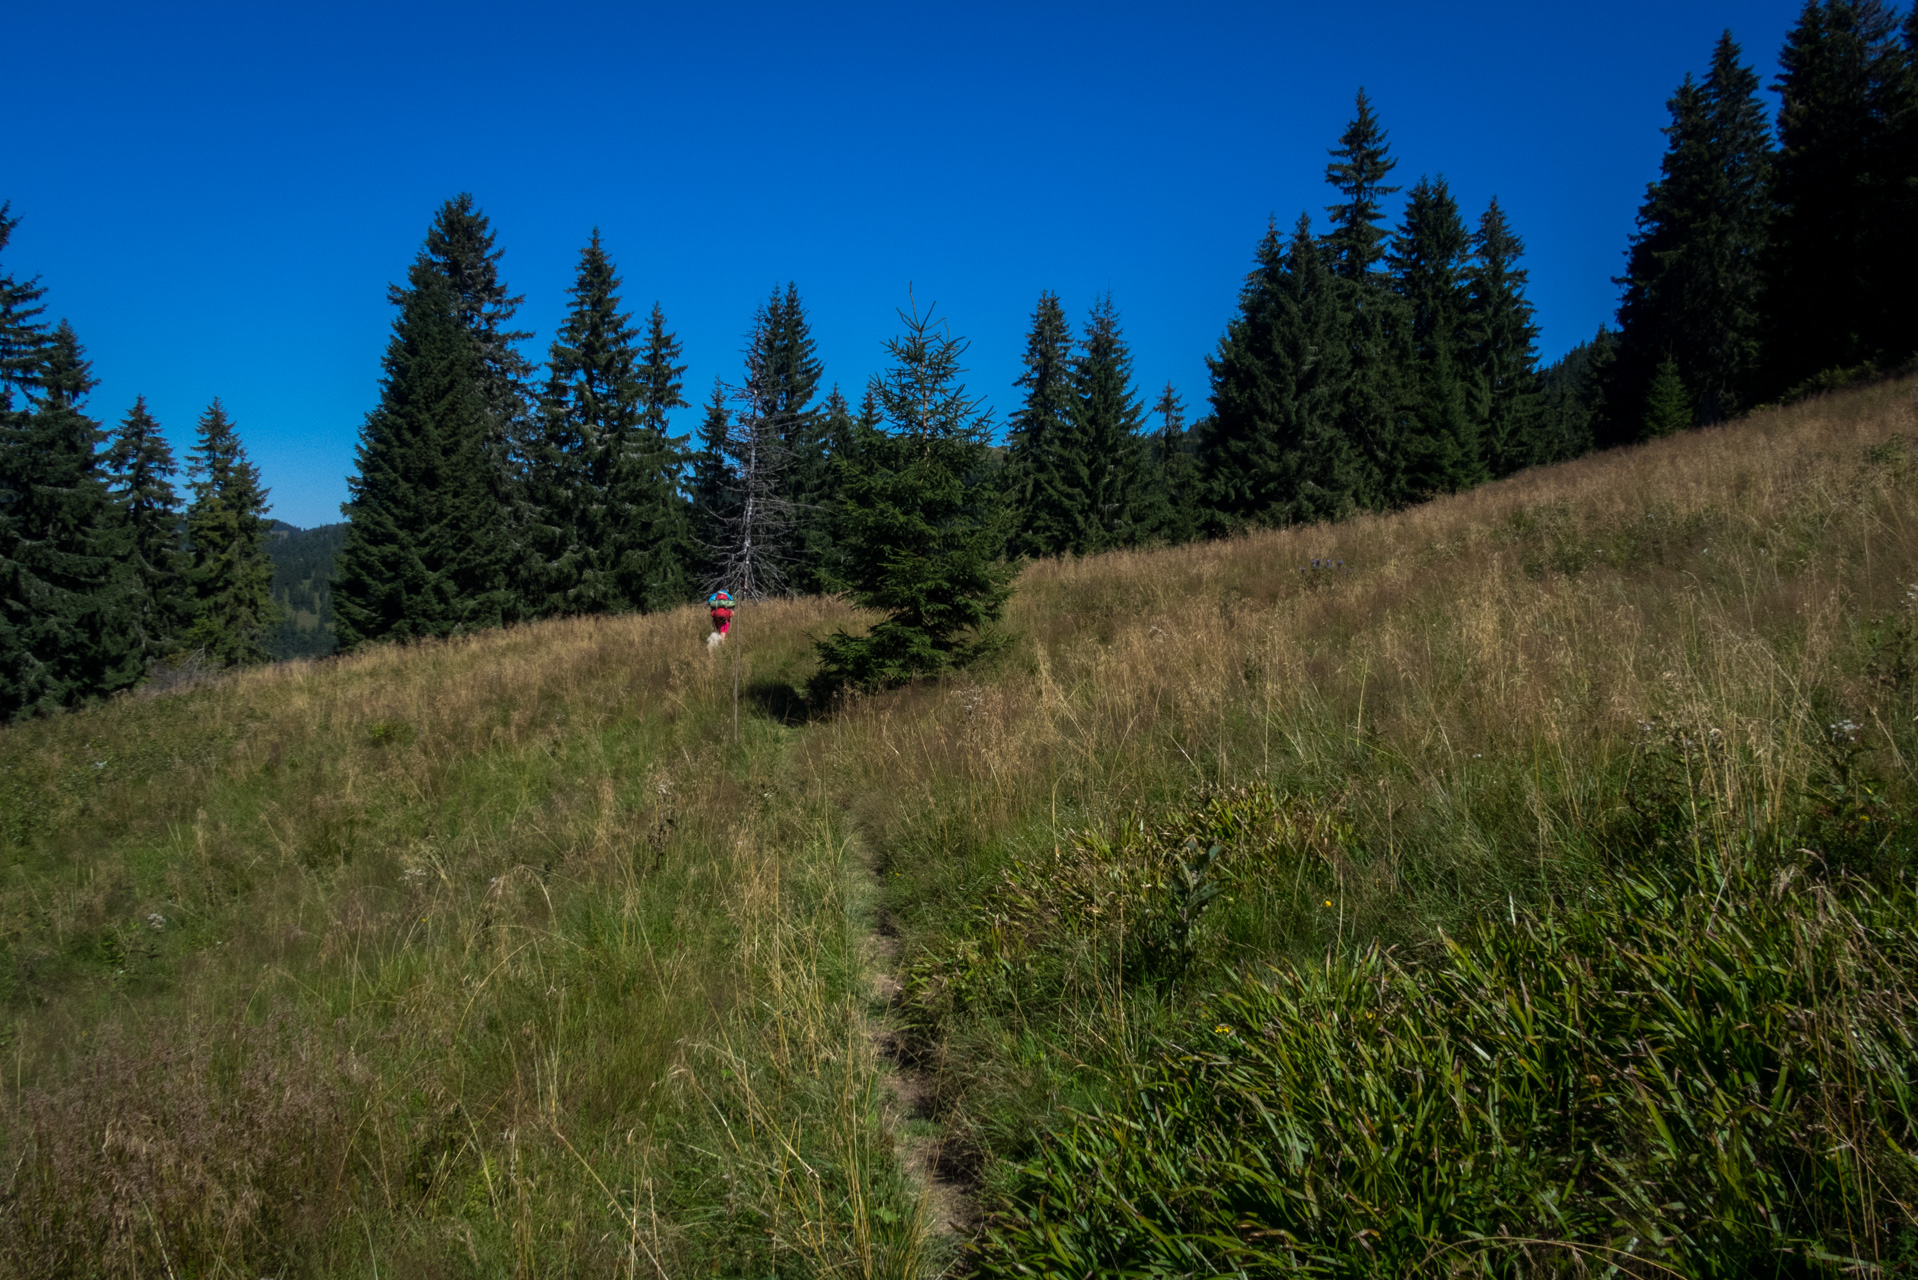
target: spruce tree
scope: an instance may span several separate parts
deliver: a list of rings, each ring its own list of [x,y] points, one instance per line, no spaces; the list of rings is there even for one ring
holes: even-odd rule
[[[9,273],[0,272],[0,414],[12,412],[12,398],[16,395],[26,398],[38,388],[40,372],[45,362],[48,337],[42,320],[44,291],[36,279],[20,280]],[[18,220],[10,215],[10,203],[0,203],[0,255],[5,253]]]
[[[1738,62],[1739,52],[1728,31],[1720,38],[1704,83],[1695,84],[1689,74],[1669,101],[1668,145],[1658,180],[1649,185],[1631,247],[1619,312],[1620,344],[1610,394],[1620,413],[1607,429],[1608,444],[1637,438],[1652,379],[1665,358],[1671,357],[1704,422],[1727,419],[1752,401],[1760,371],[1762,262],[1769,223],[1770,140],[1756,75]]]
[[[710,590],[718,585],[718,551],[724,541],[730,499],[735,483],[725,455],[725,444],[731,429],[731,418],[724,381],[716,377],[700,431],[700,446],[693,454],[690,471],[689,522],[695,555],[696,582]]]
[[[1072,552],[1083,554],[1139,544],[1153,536],[1146,507],[1145,443],[1141,436],[1143,408],[1132,380],[1132,361],[1109,293],[1090,312],[1072,369],[1073,451],[1079,460],[1073,477],[1082,483],[1073,514],[1077,532]]]
[[[1495,198],[1481,218],[1474,240],[1475,255],[1469,275],[1469,328],[1473,343],[1472,368],[1476,419],[1486,465],[1492,476],[1505,476],[1534,463],[1542,452],[1539,437],[1543,426],[1537,379],[1536,329],[1533,308],[1524,295],[1528,272],[1518,265],[1524,246],[1509,226]]]
[[[1252,524],[1284,522],[1296,487],[1286,460],[1287,447],[1297,430],[1288,419],[1301,402],[1299,376],[1303,371],[1288,359],[1302,323],[1298,284],[1274,220],[1270,222],[1255,252],[1255,266],[1241,286],[1237,313],[1229,323],[1215,354],[1207,358],[1212,412],[1204,420],[1195,443],[1203,508],[1202,524],[1211,534],[1225,533]],[[1302,214],[1299,231],[1309,235],[1309,222]]]
[[[690,407],[683,394],[682,346],[676,335],[667,330],[663,309],[656,301],[648,317],[646,340],[640,355],[641,410],[637,449],[621,476],[621,501],[640,513],[643,523],[636,533],[636,543],[647,550],[621,563],[623,592],[638,608],[661,610],[690,599],[697,585],[699,566],[689,507],[679,487],[688,457],[685,438],[671,435],[671,410]]]
[[[1362,88],[1356,98],[1356,115],[1343,134],[1327,168],[1326,179],[1342,197],[1339,202],[1326,208],[1333,226],[1325,241],[1331,271],[1349,282],[1370,279],[1384,257],[1387,233],[1379,224],[1383,217],[1382,199],[1400,189],[1384,183],[1397,162],[1389,156],[1386,134],[1372,110],[1368,97]]]
[[[1768,390],[1775,394],[1822,371],[1897,360],[1911,353],[1914,327],[1912,295],[1900,268],[1911,263],[1911,222],[1900,215],[1911,208],[1915,159],[1901,125],[1914,102],[1909,53],[1898,37],[1896,14],[1880,0],[1809,0],[1780,54],[1778,144],[1773,192],[1777,215],[1767,254]]]
[[[1467,385],[1472,364],[1467,328],[1470,300],[1466,277],[1473,243],[1445,181],[1421,178],[1411,191],[1403,221],[1389,255],[1395,287],[1405,307],[1410,360],[1411,401],[1394,466],[1393,502],[1404,503],[1473,486],[1486,477],[1476,422],[1470,407]]]
[[[791,479],[797,459],[789,443],[792,421],[790,387],[774,328],[780,321],[777,305],[757,309],[748,337],[744,378],[729,396],[736,404],[721,443],[730,490],[723,505],[712,585],[748,601],[791,591],[798,531],[798,509],[791,496]]]
[[[791,529],[785,567],[789,588],[802,593],[822,590],[821,566],[831,557],[832,522],[835,476],[824,432],[824,414],[812,402],[824,373],[797,285],[789,282],[782,293],[776,289],[762,310],[758,331],[769,394],[767,410],[787,461],[781,484],[783,500],[790,505]]]
[[[0,579],[0,718],[15,719],[68,707],[129,685],[141,672],[127,658],[125,611],[113,570],[121,535],[98,459],[102,430],[82,409],[96,381],[71,325],[61,322],[38,352],[16,344],[7,374],[13,386],[31,386],[34,395],[24,412],[6,408],[0,427]]]
[[[686,595],[672,442],[663,432],[664,400],[677,401],[678,386],[671,360],[677,349],[655,308],[651,370],[646,369],[629,316],[619,312],[619,277],[595,230],[581,257],[568,315],[550,350],[548,383],[540,405],[543,427],[529,473],[527,506],[545,549],[543,612],[573,614],[653,607]]]
[[[868,416],[854,410],[838,385],[834,383],[824,402],[821,418],[826,457],[832,470],[831,494],[820,519],[823,546],[813,548],[811,563],[814,567],[814,590],[831,592],[836,584],[844,581],[848,567],[844,548],[839,543],[841,504],[838,499],[840,462],[854,446],[863,425],[869,429],[877,426],[877,415]],[[871,408],[869,391],[867,409]]]
[[[434,217],[405,285],[389,288],[389,300],[403,312],[407,295],[418,290],[427,276],[437,276],[446,286],[453,316],[475,348],[473,376],[485,412],[471,420],[486,464],[485,477],[494,513],[486,519],[485,539],[515,580],[506,596],[489,594],[479,613],[489,613],[496,604],[503,621],[521,616],[523,596],[531,609],[544,600],[540,563],[522,493],[523,474],[539,428],[532,391],[533,367],[519,349],[532,333],[510,327],[524,299],[511,293],[500,275],[501,252],[488,219],[468,192],[445,201]]]
[[[1024,371],[1014,384],[1026,393],[1009,425],[1007,459],[1000,481],[1015,522],[1010,546],[1015,555],[1055,556],[1071,548],[1075,535],[1067,477],[1071,473],[1075,407],[1073,385],[1073,335],[1057,294],[1042,290],[1034,312],[1022,361]]]
[[[1676,360],[1669,355],[1657,368],[1649,386],[1645,403],[1643,436],[1649,439],[1677,433],[1693,425],[1695,415],[1691,397],[1684,383]]]
[[[472,340],[477,357],[482,398],[498,434],[488,441],[489,456],[502,447],[506,433],[527,420],[533,399],[529,391],[534,369],[518,347],[533,334],[509,327],[524,301],[523,295],[513,295],[500,276],[499,264],[504,252],[496,248],[496,235],[470,193],[461,193],[444,203],[435,215],[406,286],[391,286],[388,300],[403,308],[406,294],[420,286],[418,276],[426,270],[438,275],[447,285],[453,315]]]
[[[1174,546],[1191,540],[1198,535],[1200,515],[1197,467],[1186,422],[1184,404],[1169,381],[1150,411],[1158,419],[1150,440],[1149,459],[1150,466],[1144,522],[1148,524],[1157,540]]]
[[[1239,309],[1209,364],[1212,409],[1196,442],[1199,480],[1208,531],[1338,518],[1351,513],[1359,503],[1368,461],[1343,423],[1352,372],[1352,314],[1346,284],[1331,273],[1304,214],[1287,242],[1270,225],[1258,248],[1256,265],[1241,290]]]
[[[837,631],[817,642],[821,666],[815,689],[878,688],[938,674],[968,661],[987,647],[1010,590],[1011,570],[1003,558],[1007,524],[997,488],[988,477],[990,413],[960,382],[964,342],[917,308],[900,314],[906,331],[886,345],[893,364],[870,388],[885,426],[861,426],[841,463],[840,537],[847,571],[838,585],[860,606],[884,616],[863,636]]]
[[[1357,96],[1356,114],[1331,156],[1324,178],[1341,199],[1327,208],[1333,226],[1323,244],[1344,310],[1349,368],[1339,393],[1338,424],[1360,459],[1352,477],[1351,500],[1362,507],[1390,505],[1404,487],[1398,475],[1414,388],[1407,383],[1412,361],[1409,346],[1410,324],[1403,305],[1380,270],[1389,234],[1381,224],[1383,198],[1399,189],[1384,182],[1396,164],[1389,154],[1386,137],[1362,89]]]
[[[181,637],[181,647],[219,666],[250,665],[270,659],[264,644],[281,617],[272,595],[273,565],[267,549],[271,525],[267,512],[268,493],[217,397],[197,422],[197,440],[188,460],[189,488],[193,496],[185,514],[190,561],[186,576],[191,593],[191,617]]]
[[[187,572],[190,563],[182,539],[182,509],[172,480],[178,468],[171,448],[141,395],[112,435],[103,459],[122,530],[122,550],[129,658],[143,669],[178,649],[178,638],[191,619],[193,602]]]
[[[30,598],[38,580],[19,559],[34,531],[20,526],[28,513],[20,505],[29,495],[36,463],[29,424],[32,395],[39,387],[47,353],[47,335],[42,320],[44,291],[34,279],[22,280],[0,271],[0,720],[11,718],[42,697],[41,665],[31,652],[32,635],[26,630],[38,613]],[[5,252],[17,223],[7,204],[0,204],[0,254]]]
[[[489,445],[494,437],[479,350],[455,311],[452,292],[439,274],[423,270],[404,294],[383,361],[381,400],[363,424],[344,511],[351,523],[336,565],[333,596],[340,647],[345,652],[373,641],[443,636],[501,624],[511,603],[507,558],[500,534],[502,520]]]

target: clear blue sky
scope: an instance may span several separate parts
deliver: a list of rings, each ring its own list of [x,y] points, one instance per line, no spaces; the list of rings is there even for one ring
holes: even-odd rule
[[[1055,289],[1076,320],[1107,289],[1120,307],[1143,393],[1173,381],[1196,417],[1206,397],[1205,368],[1268,215],[1321,214],[1325,158],[1365,86],[1387,126],[1403,184],[1442,171],[1472,216],[1496,193],[1525,241],[1546,356],[1560,354],[1610,317],[1634,210],[1661,156],[1665,98],[1728,26],[1767,81],[1799,0],[1623,0],[1603,6],[1530,3],[870,6],[366,4],[294,5],[20,5],[6,16],[8,127],[0,191],[21,221],[4,267],[44,277],[52,314],[71,318],[96,365],[95,416],[116,421],[142,392],[179,448],[210,397],[222,397],[272,489],[276,515],[303,526],[337,520],[358,427],[371,404],[390,318],[385,285],[401,277],[440,201],[469,189],[492,219],[539,358],[552,338],[580,247],[597,224],[622,272],[630,310],[660,302],[686,346],[688,399],[702,401],[716,375],[734,376],[749,314],[778,282],[798,282],[828,373],[854,396],[880,362],[910,284],[972,342],[969,382],[1005,416],[1035,296]]]

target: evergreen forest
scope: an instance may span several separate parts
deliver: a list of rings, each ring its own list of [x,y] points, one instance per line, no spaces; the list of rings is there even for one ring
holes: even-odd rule
[[[1521,232],[1498,202],[1463,210],[1441,174],[1401,174],[1385,125],[1362,90],[1326,164],[1327,204],[1268,221],[1208,366],[1206,404],[1140,387],[1117,298],[1100,296],[1079,316],[1048,289],[1034,303],[1014,409],[1001,428],[961,380],[964,344],[916,301],[903,310],[889,370],[850,392],[828,376],[796,284],[774,287],[746,322],[743,364],[692,410],[682,346],[660,304],[637,303],[596,229],[581,250],[564,320],[536,365],[488,216],[465,194],[443,204],[399,285],[374,408],[362,424],[344,522],[316,540],[275,531],[266,489],[221,401],[208,403],[182,466],[142,398],[109,427],[88,398],[96,383],[80,334],[52,317],[41,281],[0,272],[0,718],[26,718],[129,691],[146,679],[465,633],[545,618],[661,610],[725,589],[741,599],[836,591],[885,617],[874,633],[821,640],[825,685],[875,688],[937,673],[993,647],[1011,568],[1019,560],[1148,547],[1398,509],[1533,467],[1700,426],[1898,368],[1918,350],[1918,19],[1873,0],[1813,0],[1778,53],[1775,114],[1761,97],[1762,79],[1728,32],[1669,97],[1664,156],[1626,247],[1617,320],[1552,364],[1541,365]],[[0,205],[0,256],[18,219]]]

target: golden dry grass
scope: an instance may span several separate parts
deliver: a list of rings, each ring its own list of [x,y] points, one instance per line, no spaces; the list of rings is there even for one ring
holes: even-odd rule
[[[1017,643],[989,667],[855,703],[812,724],[779,718],[810,669],[809,638],[850,619],[834,602],[755,605],[717,661],[696,612],[564,622],[244,674],[182,695],[114,705],[0,732],[0,932],[10,1012],[0,1137],[9,1174],[0,1252],[20,1274],[216,1274],[640,1275],[719,1267],[862,1276],[918,1274],[938,1265],[917,1193],[901,1179],[867,1029],[866,861],[907,966],[947,963],[1013,862],[1051,849],[1067,830],[1153,818],[1207,787],[1265,785],[1340,830],[1309,879],[1247,893],[1220,920],[1237,958],[1427,937],[1433,928],[1569,885],[1635,835],[1632,795],[1662,743],[1712,740],[1698,810],[1717,823],[1762,829],[1830,766],[1833,723],[1851,719],[1890,796],[1911,798],[1913,731],[1894,668],[1918,573],[1918,419],[1909,380],[1522,476],[1403,513],[1209,544],[1028,566],[1010,606]],[[949,1125],[989,1169],[1127,1052],[1154,996],[1087,989],[1082,1006],[993,1021],[918,1023]],[[739,742],[734,743],[733,656],[744,664]]]
[[[14,1168],[4,1252],[28,1272],[282,1269],[294,1274],[673,1273],[705,1257],[777,1259],[830,1274],[908,1274],[921,1233],[880,1128],[846,849],[818,797],[789,794],[770,778],[789,733],[748,707],[734,743],[731,653],[706,653],[703,618],[690,609],[653,617],[579,620],[242,674],[178,697],[123,703],[10,731],[0,744],[10,805],[9,875],[0,892],[14,1007],[4,1139]],[[734,645],[745,671],[790,665],[838,610],[815,600],[761,607]]]
[[[1398,514],[1173,549],[1031,565],[1020,579],[1009,618],[1022,641],[998,669],[858,704],[808,743],[808,768],[849,803],[884,860],[887,908],[933,986],[971,966],[1014,860],[1039,859],[1069,830],[1151,822],[1210,788],[1267,786],[1345,833],[1296,881],[1248,887],[1218,922],[1230,964],[1378,941],[1398,945],[1579,883],[1651,839],[1674,779],[1667,765],[1702,741],[1712,749],[1688,805],[1724,839],[1748,846],[1833,777],[1838,749],[1879,780],[1879,800],[1910,811],[1914,746],[1908,652],[1918,613],[1918,422],[1911,379],[1521,476]],[[1097,1092],[1136,1034],[1108,989],[1085,990],[1075,1004],[960,1017],[926,1006],[922,1050],[943,1067],[948,1119],[986,1161],[1021,1151],[1061,1103]],[[1855,742],[1834,742],[1832,724],[1858,722]]]

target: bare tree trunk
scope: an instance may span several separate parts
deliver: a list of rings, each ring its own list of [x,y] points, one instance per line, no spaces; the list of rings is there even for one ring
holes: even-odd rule
[[[781,431],[780,413],[773,402],[771,380],[755,332],[747,350],[747,381],[732,393],[741,406],[728,428],[723,447],[732,464],[733,500],[721,522],[719,546],[712,548],[716,572],[708,589],[724,589],[740,599],[759,599],[787,592],[785,565],[790,559],[796,526],[795,506],[784,492],[783,480],[793,461]]]

